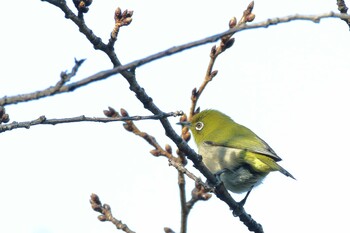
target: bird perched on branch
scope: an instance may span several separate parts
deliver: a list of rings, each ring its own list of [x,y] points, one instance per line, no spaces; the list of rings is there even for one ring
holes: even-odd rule
[[[240,193],[247,192],[247,194],[241,202],[243,206],[250,192],[255,186],[259,185],[268,174],[273,171],[278,171],[287,176],[295,179],[290,173],[277,163],[282,160],[267,143],[246,127],[235,122],[228,116],[219,111],[210,109],[199,112],[189,121],[179,122],[179,125],[188,126],[191,131],[199,150],[198,152],[203,158],[204,163],[212,173],[216,175],[219,180],[222,181],[227,189],[235,193]]]

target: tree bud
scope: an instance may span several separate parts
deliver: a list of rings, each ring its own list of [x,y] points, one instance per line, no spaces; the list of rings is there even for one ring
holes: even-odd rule
[[[152,154],[152,155],[157,157],[160,156],[160,152],[158,150],[154,149],[149,152]]]
[[[103,222],[107,220],[106,216],[104,215],[100,215],[99,214],[98,219]]]
[[[251,13],[246,17],[246,21],[248,22],[252,22],[255,18],[255,14]]]
[[[168,144],[165,145],[165,149],[168,153],[172,154],[172,149],[170,145]]]
[[[185,133],[183,137],[185,141],[189,141],[191,137],[191,135],[188,131],[187,133]]]
[[[125,109],[121,108],[120,111],[121,115],[124,117],[128,117],[129,116],[127,111]]]
[[[233,28],[237,25],[237,21],[236,17],[233,17],[229,22],[229,28]]]

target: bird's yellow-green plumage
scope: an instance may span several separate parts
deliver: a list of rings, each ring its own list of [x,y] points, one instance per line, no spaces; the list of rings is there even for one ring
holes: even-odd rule
[[[254,186],[258,186],[268,173],[274,171],[279,171],[285,175],[295,179],[289,172],[276,163],[281,160],[269,145],[249,129],[235,122],[228,116],[216,110],[205,110],[193,116],[189,126],[199,150],[199,154],[203,157],[203,161],[212,173],[216,174],[220,174],[220,178],[223,182],[226,188],[233,192],[238,193],[249,191]]]

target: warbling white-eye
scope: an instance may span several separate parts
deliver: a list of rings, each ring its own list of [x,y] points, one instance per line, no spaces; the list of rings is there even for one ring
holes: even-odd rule
[[[218,179],[222,181],[227,189],[235,193],[248,192],[246,196],[241,202],[243,206],[252,188],[260,184],[265,177],[272,171],[279,171],[285,175],[295,179],[291,174],[277,163],[281,159],[266,142],[249,129],[242,125],[236,123],[228,116],[216,110],[204,110],[194,115],[190,122],[180,122],[181,125],[188,126],[191,131],[199,150],[198,152],[202,157],[204,163],[212,173],[216,175]]]

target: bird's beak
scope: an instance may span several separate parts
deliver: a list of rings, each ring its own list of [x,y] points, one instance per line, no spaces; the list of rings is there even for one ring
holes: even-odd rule
[[[180,125],[184,127],[186,126],[189,127],[191,126],[191,122],[185,121],[181,122],[179,122],[175,124]]]

